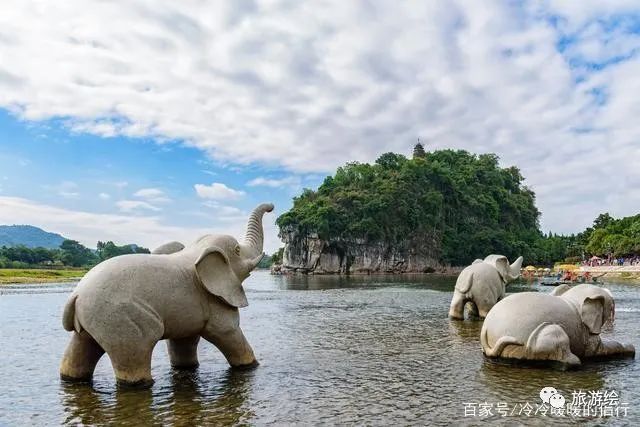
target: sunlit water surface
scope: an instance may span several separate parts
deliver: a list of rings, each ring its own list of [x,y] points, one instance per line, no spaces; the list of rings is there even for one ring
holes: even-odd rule
[[[192,373],[172,371],[163,342],[156,347],[153,357],[154,387],[147,391],[117,391],[108,356],[102,358],[97,368],[93,385],[65,385],[58,380],[58,365],[70,334],[61,327],[61,310],[74,284],[54,285],[20,285],[0,287],[0,425],[115,424],[142,425],[257,424],[277,423],[390,425],[395,424],[477,424],[488,418],[465,416],[465,403],[507,404],[510,410],[526,403],[540,404],[539,391],[544,386],[554,386],[570,400],[572,390],[617,390],[621,403],[629,403],[626,417],[586,419],[587,424],[640,425],[640,390],[639,365],[632,360],[585,364],[581,370],[569,372],[496,365],[483,359],[478,338],[482,322],[453,322],[446,318],[454,280],[435,276],[303,277],[270,276],[267,272],[255,272],[245,283],[250,306],[241,310],[241,324],[261,364],[257,369],[246,372],[231,371],[219,351],[204,341],[199,346],[200,369]],[[605,334],[640,347],[640,293],[637,286],[618,283],[607,283],[616,298],[616,326]],[[506,425],[584,424],[585,419],[514,414],[504,417],[494,412],[488,419]],[[521,283],[510,286],[509,292],[529,290],[548,292],[550,288]]]

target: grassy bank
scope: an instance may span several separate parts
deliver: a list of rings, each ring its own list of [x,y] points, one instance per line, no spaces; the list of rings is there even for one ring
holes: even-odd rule
[[[86,273],[87,269],[63,269],[57,270],[47,269],[0,269],[0,284],[25,283],[37,283],[62,282],[78,280]]]
[[[618,273],[609,273],[603,276],[599,280],[604,282],[609,281],[614,281],[630,283],[636,284],[640,284],[640,273],[632,272],[622,272]]]

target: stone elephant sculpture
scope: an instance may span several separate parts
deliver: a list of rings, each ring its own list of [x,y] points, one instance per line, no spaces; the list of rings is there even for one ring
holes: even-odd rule
[[[517,293],[507,297],[496,304],[485,319],[480,335],[483,352],[489,358],[513,359],[524,361],[541,361],[566,369],[580,365],[582,360],[592,358],[635,357],[635,347],[610,340],[601,339],[600,335],[603,325],[614,322],[615,306],[613,296],[609,290],[588,284],[582,284],[571,288],[566,286],[555,291],[551,294],[532,292]]]
[[[505,296],[505,288],[508,283],[519,277],[523,258],[519,257],[513,264],[509,265],[507,258],[501,255],[489,255],[484,260],[478,259],[460,273],[457,279],[449,311],[449,318],[464,320],[464,309],[466,304],[470,302],[472,313],[477,317],[484,318],[492,307]]]
[[[85,275],[67,301],[63,315],[63,327],[73,334],[62,359],[60,373],[62,380],[90,381],[98,360],[106,352],[110,358],[118,384],[126,386],[149,387],[153,382],[151,375],[151,357],[154,347],[159,340],[166,340],[171,363],[176,368],[193,368],[198,366],[197,347],[200,336],[214,345],[224,354],[231,367],[252,367],[257,365],[256,358],[239,325],[239,308],[248,306],[242,283],[263,257],[263,214],[273,210],[273,204],[261,204],[252,213],[249,219],[244,244],[239,244],[234,237],[226,235],[205,235],[186,247],[177,242],[172,242],[161,247],[152,254],[136,254],[114,257],[99,264]]]

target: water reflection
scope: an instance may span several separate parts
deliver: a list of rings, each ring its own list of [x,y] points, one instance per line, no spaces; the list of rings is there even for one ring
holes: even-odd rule
[[[417,274],[395,275],[378,274],[368,275],[361,275],[344,276],[328,275],[290,275],[274,276],[274,280],[280,289],[293,290],[322,290],[346,288],[356,289],[359,288],[368,288],[397,287],[440,290],[438,291],[449,292],[452,290],[452,277],[435,274],[431,275]]]
[[[456,336],[460,338],[463,342],[474,342],[479,345],[480,332],[483,324],[482,320],[470,320],[458,321],[460,320],[453,321],[453,320],[448,323],[450,333],[452,336]]]
[[[501,364],[485,358],[479,370],[478,379],[489,390],[500,396],[509,395],[514,396],[522,401],[528,401],[532,403],[539,403],[539,392],[544,387],[553,387],[566,393],[566,396],[571,396],[571,390],[599,390],[604,388],[605,383],[603,375],[596,365],[586,367],[582,369],[568,372],[540,368]]]
[[[130,390],[115,388],[110,388],[106,391],[92,385],[61,383],[60,393],[65,415],[63,424],[102,425],[106,424],[129,425],[202,425],[214,423],[228,425],[236,425],[247,421],[254,417],[254,413],[246,404],[254,374],[250,371],[239,371],[228,369],[221,376],[202,374],[197,371],[184,371],[172,370],[167,381],[160,381],[153,389],[141,390]]]

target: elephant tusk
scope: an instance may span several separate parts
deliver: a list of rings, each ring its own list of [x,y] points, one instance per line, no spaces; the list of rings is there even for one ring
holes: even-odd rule
[[[258,256],[248,261],[247,262],[248,271],[250,271],[256,268],[257,266],[263,258],[264,257],[264,253],[263,253]]]

